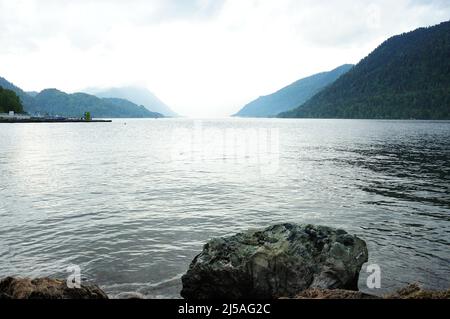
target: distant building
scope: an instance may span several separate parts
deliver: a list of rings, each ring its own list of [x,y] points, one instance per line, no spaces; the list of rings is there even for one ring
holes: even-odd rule
[[[29,115],[17,114],[13,111],[8,112],[10,113],[0,113],[0,119],[30,119],[31,117]]]

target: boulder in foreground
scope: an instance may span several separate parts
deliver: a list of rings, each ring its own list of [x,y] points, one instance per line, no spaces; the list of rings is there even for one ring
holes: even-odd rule
[[[32,279],[26,279],[8,277],[0,281],[0,299],[108,299],[108,296],[99,287],[92,285],[82,285],[81,288],[68,288],[66,282],[62,280],[46,278]]]
[[[368,253],[366,243],[357,237],[349,234],[343,230],[321,226],[290,224],[286,223],[269,227],[263,230],[242,233],[229,237],[213,239],[205,245],[202,252],[193,260],[187,273],[182,277],[183,287],[181,294],[185,299],[248,299],[252,298],[263,299],[269,299],[283,297],[294,297],[301,292],[310,288],[356,290],[360,271],[362,266],[368,259]]]

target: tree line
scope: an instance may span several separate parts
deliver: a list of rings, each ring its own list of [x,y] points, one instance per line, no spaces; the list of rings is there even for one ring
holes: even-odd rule
[[[13,111],[16,113],[23,113],[23,106],[19,97],[15,92],[10,90],[4,89],[0,86],[0,113],[10,113],[8,112]]]

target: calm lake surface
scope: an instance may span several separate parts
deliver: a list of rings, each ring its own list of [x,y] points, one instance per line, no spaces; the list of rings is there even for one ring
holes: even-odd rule
[[[368,243],[370,264],[379,264],[382,270],[382,289],[375,291],[367,289],[365,265],[361,273],[360,290],[380,294],[413,282],[420,282],[430,288],[442,289],[450,287],[450,122],[311,120],[255,120],[237,119],[209,120],[165,119],[161,120],[115,120],[111,123],[49,124],[0,124],[0,278],[9,275],[67,277],[67,266],[79,265],[83,279],[95,282],[114,297],[126,292],[139,292],[150,298],[169,297],[178,299],[181,286],[180,277],[208,239],[281,222],[313,223],[339,227],[358,235]]]

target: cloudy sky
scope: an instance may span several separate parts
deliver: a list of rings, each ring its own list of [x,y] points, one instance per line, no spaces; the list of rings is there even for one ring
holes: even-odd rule
[[[70,92],[80,91],[88,87],[104,87],[128,85],[138,85],[147,87],[180,114],[196,117],[217,117],[231,114],[256,97],[268,94],[302,77],[334,68],[345,63],[356,63],[390,36],[424,26],[432,25],[450,19],[450,1],[444,0],[190,0],[0,0],[0,75],[27,90],[37,90],[53,87]]]

